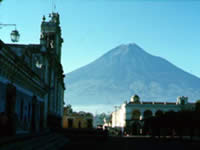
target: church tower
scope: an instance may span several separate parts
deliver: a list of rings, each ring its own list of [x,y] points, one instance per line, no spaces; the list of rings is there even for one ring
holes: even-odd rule
[[[63,68],[61,62],[61,49],[63,41],[62,37],[61,36],[61,30],[60,23],[59,14],[54,12],[49,15],[50,20],[46,22],[46,19],[44,15],[43,18],[41,25],[41,34],[40,39],[41,51],[43,54],[43,56],[45,64],[45,81],[47,84],[49,88],[48,97],[48,121],[52,118],[57,118],[57,120],[62,120],[63,111],[64,95],[65,86],[64,85],[64,79]]]
[[[41,26],[41,31],[40,44],[47,48],[50,52],[52,54],[57,56],[56,60],[57,59],[60,63],[61,59],[61,49],[63,41],[62,36],[61,38],[61,33],[60,20],[59,15],[60,14],[52,12],[54,13],[49,14],[50,20],[46,22],[46,20],[45,16],[43,16],[43,20]]]

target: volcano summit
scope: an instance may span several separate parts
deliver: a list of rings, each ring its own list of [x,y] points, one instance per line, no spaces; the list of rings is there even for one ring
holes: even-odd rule
[[[134,94],[138,94],[141,98],[141,100],[150,101],[176,101],[177,96],[188,96],[190,101],[200,99],[200,78],[186,72],[172,64],[166,60],[160,57],[154,56],[146,52],[136,44],[132,43],[133,44],[121,45],[109,51],[105,54],[93,62],[87,65],[67,74],[65,80],[66,85],[67,89],[65,95],[66,101],[69,100],[72,105],[94,105],[98,104],[107,105],[113,105],[120,104],[127,100]]]

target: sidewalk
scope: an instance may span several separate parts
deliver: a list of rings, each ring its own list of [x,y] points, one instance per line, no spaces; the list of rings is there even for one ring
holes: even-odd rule
[[[69,141],[67,138],[60,134],[50,131],[44,131],[40,133],[30,134],[19,134],[15,136],[11,137],[6,137],[0,138],[0,150],[34,150],[32,149],[39,150],[52,150],[56,149],[57,150],[59,149],[69,142]]]

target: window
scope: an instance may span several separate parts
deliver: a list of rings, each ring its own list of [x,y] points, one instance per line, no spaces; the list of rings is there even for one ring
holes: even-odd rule
[[[72,128],[73,126],[73,119],[68,119],[68,128]]]
[[[22,98],[21,102],[20,111],[20,120],[23,120],[24,107],[24,102]]]

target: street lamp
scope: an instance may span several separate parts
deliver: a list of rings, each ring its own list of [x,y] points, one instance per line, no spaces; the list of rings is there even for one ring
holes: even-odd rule
[[[20,37],[20,35],[17,29],[16,28],[16,24],[0,24],[0,28],[2,26],[15,26],[15,30],[12,31],[10,35],[11,41],[14,42],[18,42]]]
[[[20,37],[20,35],[18,31],[17,30],[13,30],[10,35],[12,43],[13,42],[18,42]]]

